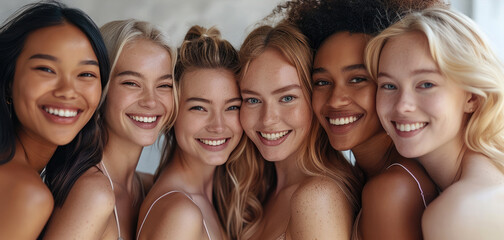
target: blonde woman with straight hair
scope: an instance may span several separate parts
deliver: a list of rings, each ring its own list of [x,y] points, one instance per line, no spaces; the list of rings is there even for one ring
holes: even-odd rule
[[[99,109],[99,120],[103,124],[102,135],[104,145],[101,162],[83,173],[76,181],[62,205],[55,210],[47,228],[45,239],[70,239],[77,236],[81,239],[134,239],[139,208],[152,182],[152,176],[135,172],[143,146],[154,144],[161,131],[167,131],[173,123],[176,111],[176,92],[173,79],[173,67],[174,53],[167,43],[166,35],[152,24],[135,20],[124,20],[107,23],[100,29],[105,41],[112,65],[109,82],[104,91],[105,95]]]
[[[242,126],[249,139],[243,158],[236,162],[229,161],[227,165],[228,177],[235,177],[226,180],[229,184],[226,192],[222,194],[224,202],[219,205],[221,216],[225,221],[228,234],[234,239],[349,239],[355,214],[358,209],[358,195],[360,191],[360,183],[354,174],[352,166],[332,149],[313,115],[310,102],[312,90],[310,79],[312,53],[305,38],[294,25],[283,22],[275,26],[260,26],[251,32],[242,45],[240,52],[241,70],[239,83],[243,102],[240,114]]]
[[[370,42],[366,50],[366,60],[369,71],[378,82],[377,103],[377,111],[382,124],[393,140],[400,154],[409,158],[416,158],[423,165],[442,192],[425,210],[422,220],[422,228],[425,239],[504,239],[504,134],[504,73],[503,66],[474,22],[467,17],[455,11],[442,8],[430,8],[409,15],[384,31]]]
[[[217,179],[224,177],[215,173],[218,168],[228,160],[236,162],[244,148],[243,133],[239,120],[239,111],[242,101],[240,96],[236,79],[240,68],[237,52],[228,41],[221,39],[220,32],[214,27],[208,29],[198,26],[194,26],[189,29],[179,50],[179,56],[175,68],[175,82],[180,87],[179,102],[179,111],[172,131],[165,135],[166,139],[161,164],[156,182],[141,207],[137,233],[137,239],[182,239],[186,240],[197,239],[227,239],[226,235],[214,207],[214,200],[221,186]]]

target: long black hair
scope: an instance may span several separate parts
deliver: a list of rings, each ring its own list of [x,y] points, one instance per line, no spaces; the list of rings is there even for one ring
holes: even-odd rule
[[[19,123],[9,103],[15,68],[16,61],[24,46],[27,36],[36,30],[47,27],[65,24],[72,24],[81,30],[87,37],[98,60],[100,72],[102,90],[108,81],[109,73],[109,61],[106,48],[98,28],[88,15],[78,9],[70,8],[63,4],[55,1],[45,1],[26,5],[20,9],[7,20],[0,29],[0,160],[0,164],[4,164],[12,159],[15,153],[15,141],[16,135],[15,128]],[[96,112],[91,119],[69,144],[58,147],[48,164],[44,173],[45,181],[54,196],[56,205],[61,206],[75,180],[86,170],[95,165],[101,160],[102,148],[98,118]],[[71,168],[78,168],[76,176],[67,176],[63,174]]]

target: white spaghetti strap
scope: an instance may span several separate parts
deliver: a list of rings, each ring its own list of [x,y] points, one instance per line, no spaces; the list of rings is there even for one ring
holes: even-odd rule
[[[116,223],[118,231],[118,240],[123,240],[122,236],[121,238],[121,233],[119,221],[117,209],[115,202],[114,205],[114,213],[116,221]],[[105,174],[105,175],[108,179],[111,185],[112,190],[114,191],[114,186],[110,176],[102,160],[101,162],[100,162],[104,170]]]
[[[149,208],[139,228],[136,239],[139,239],[140,234],[144,224],[149,214],[153,207],[159,200],[168,195],[172,193],[181,193],[183,194],[196,205],[197,205],[191,197],[186,193],[182,191],[174,190],[163,194],[154,201]],[[203,224],[208,237],[211,240],[211,237],[208,230],[206,223],[203,218]]]
[[[420,191],[424,206],[426,208],[427,206],[423,190],[420,183],[419,182],[417,178],[413,175],[411,171],[401,164],[399,163],[394,163],[387,167],[387,169],[393,166],[399,166],[403,168],[404,170],[408,172],[415,181],[417,184]]]

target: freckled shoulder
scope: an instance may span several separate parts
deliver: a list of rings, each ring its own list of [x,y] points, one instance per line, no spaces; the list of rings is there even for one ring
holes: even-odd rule
[[[0,201],[0,231],[2,238],[9,239],[35,239],[39,235],[47,221],[52,211],[54,202],[50,191],[42,181],[39,175],[34,171],[25,167],[14,164],[6,164],[0,167],[0,190],[1,194]]]
[[[178,192],[174,192],[158,200],[152,207],[143,225],[139,239],[190,239],[206,239],[206,234],[203,223],[203,216],[201,211],[198,206],[182,193]],[[139,219],[139,223],[140,225],[144,219]]]
[[[51,239],[69,239],[75,236],[79,236],[88,239],[99,239],[104,232],[108,224],[109,220],[114,213],[113,211],[115,204],[115,195],[112,189],[108,178],[95,168],[91,168],[82,175],[75,183],[68,195],[62,207],[55,210],[46,231],[46,238]]]
[[[326,177],[310,177],[302,183],[294,193],[291,200],[291,217],[287,231],[287,235],[294,239],[349,239],[353,220],[353,211],[350,203],[342,190],[334,180]]]

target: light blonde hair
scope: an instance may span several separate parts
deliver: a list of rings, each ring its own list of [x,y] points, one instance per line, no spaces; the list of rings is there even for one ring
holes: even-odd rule
[[[100,30],[106,46],[111,64],[110,78],[111,80],[118,60],[123,50],[126,45],[140,39],[148,40],[162,47],[170,54],[172,60],[172,64],[174,67],[177,57],[176,52],[170,47],[167,35],[163,31],[153,24],[148,22],[130,19],[109,22],[101,27]],[[174,106],[166,122],[163,127],[162,132],[167,133],[173,125],[178,111],[178,88],[174,80],[173,88],[174,102]],[[104,115],[106,98],[110,82],[110,80],[104,88],[103,95],[101,100],[99,109],[101,117]]]
[[[219,214],[226,219],[225,226],[227,233],[234,239],[249,239],[257,229],[259,221],[262,217],[263,211],[262,207],[267,198],[276,186],[276,172],[273,163],[265,161],[255,145],[247,138],[244,154],[239,161],[230,161],[226,163],[227,176],[235,177],[226,181],[231,185],[227,187],[229,192],[225,193],[228,206],[219,208]],[[240,50],[240,60],[242,68],[239,80],[246,74],[250,63],[268,49],[275,49],[280,51],[296,68],[305,97],[310,100],[312,94],[311,73],[311,66],[313,55],[306,38],[295,26],[286,22],[282,22],[275,26],[261,26],[252,31],[245,40]],[[304,142],[300,147],[301,151],[297,163],[298,167],[306,174],[312,176],[327,176],[335,180],[344,193],[356,212],[359,207],[359,198],[361,187],[361,183],[356,177],[352,166],[340,155],[330,147],[328,139],[318,121],[312,120],[310,129],[309,140]]]
[[[389,39],[413,32],[420,32],[427,38],[430,53],[442,75],[456,83],[466,91],[477,96],[478,105],[475,111],[470,115],[464,130],[464,140],[469,149],[487,156],[502,169],[504,168],[504,76],[503,66],[488,44],[484,36],[473,21],[466,16],[453,10],[439,7],[433,7],[410,14],[384,31],[369,42],[365,52],[365,59],[368,70],[375,80],[377,76],[379,67],[379,60],[382,49]]]

